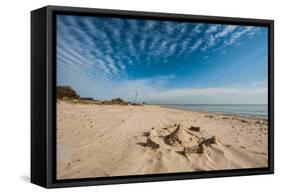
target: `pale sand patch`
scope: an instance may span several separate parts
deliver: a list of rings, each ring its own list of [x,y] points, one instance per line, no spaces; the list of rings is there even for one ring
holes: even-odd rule
[[[98,177],[130,175],[198,171],[232,169],[267,167],[267,159],[268,155],[267,150],[268,143],[267,122],[261,119],[247,118],[214,114],[171,109],[148,105],[143,106],[97,105],[91,105],[71,104],[61,101],[57,103],[57,179],[64,179]],[[184,147],[192,146],[198,139],[194,136],[190,136],[190,132],[201,137],[216,137],[216,143],[209,146],[204,146],[204,153],[188,153],[184,154]],[[170,145],[166,142],[164,137],[176,129],[175,124],[182,124],[182,130],[179,135],[182,142],[176,142]],[[149,138],[160,147],[147,146],[147,140]],[[192,131],[188,130],[191,126],[200,127],[200,132]],[[187,137],[185,133],[189,133]]]

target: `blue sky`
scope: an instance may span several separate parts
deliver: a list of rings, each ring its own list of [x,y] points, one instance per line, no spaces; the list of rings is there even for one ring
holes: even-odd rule
[[[108,99],[119,97],[132,102],[137,91],[138,95],[138,102],[144,101],[149,103],[172,104],[267,104],[267,69],[268,63],[267,28],[263,27],[194,23],[190,23],[148,20],[123,19],[99,17],[59,15],[57,19],[57,85],[71,85],[81,96],[99,99]]]

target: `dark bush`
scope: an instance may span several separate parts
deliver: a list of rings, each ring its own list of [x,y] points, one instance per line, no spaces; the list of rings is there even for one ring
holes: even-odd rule
[[[114,98],[110,101],[118,103],[119,102],[120,103],[124,103],[125,101],[123,99],[119,98]]]
[[[56,93],[57,91],[57,98],[61,99],[65,97],[77,99],[81,98],[80,97],[76,92],[76,91],[69,86],[57,86]]]

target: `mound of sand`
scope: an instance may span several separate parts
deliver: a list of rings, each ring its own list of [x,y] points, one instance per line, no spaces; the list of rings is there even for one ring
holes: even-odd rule
[[[210,114],[170,109],[154,106],[130,106],[83,104],[75,104],[59,101],[57,105],[57,179],[98,177],[132,175],[168,173],[216,170],[250,168],[267,167],[267,124],[266,120],[214,114]]]
[[[210,137],[204,133],[200,132],[200,127],[195,127],[191,126],[190,128],[184,129],[183,125],[181,124],[177,124],[175,129],[174,129],[171,133],[167,127],[161,128],[163,129],[158,129],[158,130],[154,128],[149,132],[147,132],[143,135],[147,137],[147,142],[141,145],[154,149],[161,149],[166,146],[159,146],[163,143],[167,145],[177,149],[180,148],[182,149],[182,154],[188,157],[189,154],[195,153],[199,154],[203,154],[206,147],[211,147],[212,145],[218,143],[214,135]],[[164,133],[166,133],[162,130],[166,130],[167,135],[160,135]]]
[[[253,163],[250,158],[238,151],[228,147],[221,143],[221,141],[216,137],[209,134],[203,130],[198,127],[191,126],[185,127],[181,124],[175,124],[174,126],[170,126],[161,128],[152,128],[149,132],[145,132],[144,135],[146,138],[146,143],[139,144],[146,148],[149,152],[151,157],[157,157],[161,156],[162,159],[161,164],[156,165],[160,168],[169,168],[169,164],[175,157],[174,155],[175,153],[185,158],[186,166],[194,170],[200,170],[217,169],[219,168],[224,169],[241,168],[253,165]]]

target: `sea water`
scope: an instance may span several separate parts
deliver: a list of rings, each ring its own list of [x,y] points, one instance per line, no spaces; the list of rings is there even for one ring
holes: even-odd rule
[[[264,105],[242,104],[234,104],[236,105],[230,104],[164,104],[166,105],[161,105],[159,106],[170,108],[172,108],[184,110],[198,111],[203,112],[210,112],[226,114],[242,116],[255,117],[266,119],[268,118],[268,105]]]

